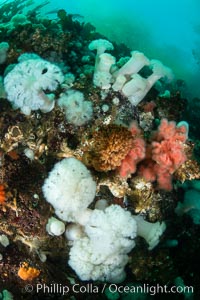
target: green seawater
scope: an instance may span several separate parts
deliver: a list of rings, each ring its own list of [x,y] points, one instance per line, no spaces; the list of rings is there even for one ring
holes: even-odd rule
[[[186,95],[191,98],[200,96],[200,0],[166,0],[162,1],[158,0],[100,0],[48,0],[49,4],[42,9],[42,12],[50,18],[56,18],[56,11],[62,7],[69,13],[74,14],[76,19],[82,22],[90,22],[96,27],[97,31],[103,34],[110,40],[125,44],[132,49],[142,51],[150,58],[154,58],[159,59],[173,70],[177,78],[185,80],[187,84],[187,91]],[[42,4],[41,0],[35,0],[34,3]],[[1,0],[0,3],[4,3],[6,0]]]
[[[162,1],[158,0],[108,0],[103,0],[99,1],[95,0],[59,0],[61,1],[51,0],[49,5],[45,7],[46,11],[60,8],[64,8],[71,13],[83,16],[85,22],[89,21],[94,25],[99,32],[103,34],[111,40],[124,43],[132,49],[142,51],[149,57],[159,59],[168,66],[172,68],[177,78],[186,79],[187,87],[187,95],[191,98],[195,96],[200,97],[200,4],[200,0],[166,0]]]

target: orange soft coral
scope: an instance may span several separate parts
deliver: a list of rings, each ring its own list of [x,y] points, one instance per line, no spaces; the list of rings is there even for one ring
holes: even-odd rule
[[[18,276],[23,280],[31,281],[35,278],[39,276],[40,272],[41,271],[37,269],[29,266],[27,262],[23,262],[18,271]]]
[[[0,204],[4,204],[6,199],[6,195],[4,185],[2,184],[0,184]]]

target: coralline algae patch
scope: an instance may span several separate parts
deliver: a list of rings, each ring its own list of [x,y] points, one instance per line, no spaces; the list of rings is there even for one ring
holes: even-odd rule
[[[182,97],[171,70],[159,61],[147,58],[143,53],[109,41],[97,32],[91,24],[77,21],[63,10],[58,10],[56,18],[52,20],[41,14],[39,9],[46,7],[46,2],[37,5],[21,0],[2,4],[0,8],[0,56],[1,70],[0,93],[1,102],[0,127],[0,255],[0,298],[30,299],[30,295],[39,299],[62,299],[62,287],[67,286],[67,296],[81,299],[82,294],[93,299],[111,299],[106,286],[113,285],[141,284],[146,281],[150,284],[173,284],[180,276],[185,284],[198,285],[200,279],[193,269],[193,263],[188,267],[186,257],[196,257],[199,245],[198,234],[198,224],[191,221],[195,214],[196,223],[199,209],[195,201],[195,213],[176,215],[177,202],[183,200],[185,185],[200,178],[199,162],[194,157],[194,143],[188,140],[188,124],[180,121],[188,102]],[[28,284],[32,286],[31,294],[24,288]],[[49,293],[44,293],[43,286],[52,288]],[[195,183],[191,188],[199,191]],[[186,207],[188,202],[184,204],[177,207]],[[193,273],[195,280],[191,277],[188,273]],[[177,243],[169,243],[177,238]],[[182,255],[173,255],[179,251]],[[77,293],[79,287],[83,288]]]

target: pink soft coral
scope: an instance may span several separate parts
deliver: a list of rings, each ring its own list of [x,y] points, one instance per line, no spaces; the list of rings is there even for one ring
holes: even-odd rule
[[[186,156],[184,152],[184,143],[187,138],[187,128],[185,124],[176,126],[176,123],[172,121],[170,122],[166,119],[162,119],[159,127],[152,137],[150,145],[149,143],[145,148],[145,141],[141,136],[141,132],[136,123],[133,123],[130,128],[130,130],[134,138],[134,145],[125,158],[122,162],[119,169],[119,173],[121,177],[125,177],[136,172],[137,164],[141,162],[139,167],[138,174],[144,177],[148,181],[157,181],[158,185],[158,188],[170,191],[172,188],[172,174],[178,169],[180,165],[184,163],[186,159]]]
[[[187,129],[185,125],[180,126],[176,126],[176,122],[168,122],[167,119],[162,119],[158,130],[154,136],[152,143],[148,150],[149,156],[150,157],[140,168],[139,172],[145,179],[149,181],[153,181],[157,180],[159,188],[167,190],[172,190],[171,178],[173,173],[177,170],[179,166],[185,162],[186,158],[184,151],[184,143],[187,138]]]
[[[134,138],[133,147],[129,152],[125,158],[123,160],[119,169],[119,173],[121,177],[127,177],[128,175],[136,172],[136,167],[137,163],[143,159],[144,159],[145,155],[145,144],[144,139],[140,137],[141,130],[140,130],[135,122],[133,122],[129,128]]]

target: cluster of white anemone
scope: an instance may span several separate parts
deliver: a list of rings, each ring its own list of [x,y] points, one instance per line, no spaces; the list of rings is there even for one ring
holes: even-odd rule
[[[119,91],[128,98],[131,104],[135,106],[139,104],[149,91],[152,87],[159,79],[164,78],[170,81],[173,79],[173,74],[171,69],[163,65],[160,61],[155,59],[149,60],[142,52],[136,51],[132,51],[130,59],[120,68],[117,68],[116,64],[116,60],[114,56],[104,52],[107,50],[113,50],[113,45],[109,41],[102,39],[92,41],[89,45],[89,49],[97,51],[94,70],[93,81],[94,85],[99,87],[104,90],[110,89],[111,88],[115,91]],[[138,72],[145,66],[149,66],[153,73],[147,78],[142,77]]]
[[[113,282],[117,283],[123,281],[126,275],[124,269],[128,261],[128,254],[135,246],[135,239],[137,235],[144,237],[149,246],[149,250],[153,249],[159,242],[159,238],[165,229],[165,223],[156,223],[152,224],[143,220],[141,216],[132,216],[130,212],[118,205],[109,205],[107,201],[103,199],[97,201],[94,209],[87,208],[95,199],[96,189],[96,184],[89,171],[82,162],[74,158],[66,158],[56,164],[45,181],[43,187],[43,192],[46,199],[55,209],[55,213],[61,220],[69,223],[65,231],[64,223],[55,218],[51,218],[47,224],[47,231],[52,235],[59,235],[65,233],[66,238],[70,241],[71,248],[69,254],[69,259],[68,263],[76,273],[81,280],[97,280]]]

